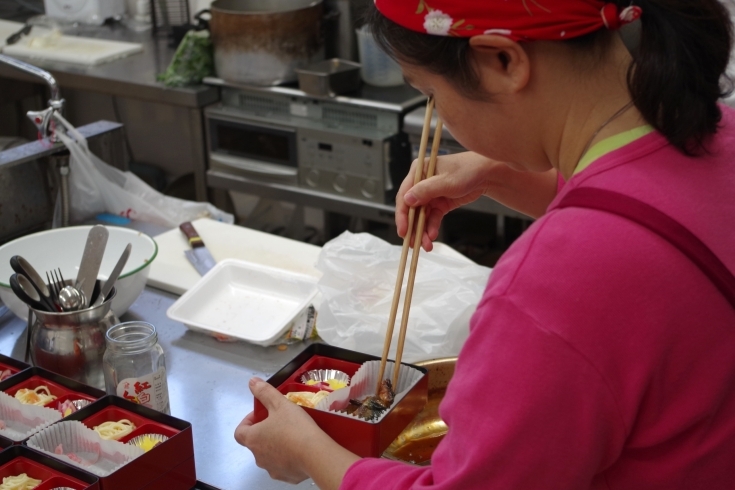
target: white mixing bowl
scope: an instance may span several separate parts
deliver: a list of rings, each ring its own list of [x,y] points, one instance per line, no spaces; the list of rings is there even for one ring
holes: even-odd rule
[[[10,257],[17,255],[23,256],[44,279],[49,271],[60,269],[64,279],[76,279],[90,226],[77,226],[49,230],[25,236],[0,246],[0,300],[14,313],[23,319],[27,319],[28,307],[13,292],[9,285],[9,278],[14,272],[10,266]],[[146,234],[127,228],[107,226],[109,236],[98,278],[104,280],[108,278],[127,244],[132,243],[131,254],[116,284],[117,294],[112,303],[112,309],[118,318],[124,314],[141,293],[145,286],[150,270],[149,266],[159,252],[156,242]]]

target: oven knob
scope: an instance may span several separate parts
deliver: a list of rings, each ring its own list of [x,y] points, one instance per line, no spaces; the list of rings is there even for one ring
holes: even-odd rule
[[[319,183],[319,177],[320,175],[318,170],[316,169],[311,169],[307,174],[306,178],[306,182],[309,186],[313,187],[317,187]]]
[[[378,186],[376,181],[371,179],[367,179],[363,184],[361,188],[361,192],[363,196],[369,199],[374,198],[378,190]]]
[[[339,174],[335,179],[333,183],[333,186],[336,191],[340,193],[344,193],[346,189],[347,185],[347,176],[344,174]]]

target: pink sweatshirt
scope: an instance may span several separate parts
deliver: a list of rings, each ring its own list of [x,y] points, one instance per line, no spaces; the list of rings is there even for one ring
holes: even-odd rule
[[[364,459],[354,464],[347,473],[341,489],[630,490],[735,490],[735,311],[700,270],[681,253],[649,231],[614,215],[583,209],[555,209],[556,204],[570,189],[583,186],[616,190],[650,203],[687,227],[710,247],[731,270],[735,270],[735,112],[723,107],[724,118],[709,155],[694,159],[683,156],[656,131],[599,159],[565,185],[548,211],[501,257],[471,323],[470,332],[440,411],[450,430],[434,454],[431,467],[416,467],[381,459]]]

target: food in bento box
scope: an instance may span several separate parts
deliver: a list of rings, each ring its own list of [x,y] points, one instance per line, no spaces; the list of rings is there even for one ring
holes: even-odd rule
[[[65,417],[77,411],[77,408],[71,400],[65,400],[60,403],[57,409],[61,413],[63,417]]]
[[[136,446],[142,448],[146,453],[169,438],[163,435],[153,433],[155,434],[146,434],[138,436],[134,438],[127,442],[127,444]]]
[[[285,395],[288,400],[297,404],[304,407],[313,408],[318,404],[317,403],[331,394],[327,391],[322,390],[316,393],[310,392],[290,392]]]
[[[1,372],[0,373],[0,381],[2,381],[6,379],[12,375],[13,373],[8,369],[6,369]]]
[[[58,398],[51,394],[50,389],[44,384],[33,389],[21,388],[16,392],[15,396],[21,403],[33,405],[42,406]]]
[[[0,483],[0,490],[30,490],[36,488],[43,481],[28,477],[26,473],[19,474],[21,475],[4,477],[1,485]]]
[[[76,400],[65,400],[60,403],[57,408],[58,411],[61,412],[62,416],[65,417],[92,403],[88,400],[82,399]]]
[[[384,379],[379,390],[378,395],[369,396],[361,401],[351,399],[346,411],[359,417],[369,421],[378,419],[382,413],[392,405],[395,397],[391,381],[388,379]]]
[[[335,390],[343,388],[347,386],[347,383],[343,381],[335,379],[329,379],[325,381],[309,380],[305,383],[310,386],[315,386],[320,389],[325,388],[332,389],[330,390]]]
[[[316,387],[322,390],[330,390],[332,391],[343,388],[349,385],[350,377],[345,373],[341,371],[333,369],[318,369],[314,370],[308,371],[301,376],[301,382],[307,385]]]
[[[127,419],[123,419],[116,422],[112,421],[105,422],[93,428],[103,439],[110,440],[117,440],[131,433],[136,427],[134,423]]]

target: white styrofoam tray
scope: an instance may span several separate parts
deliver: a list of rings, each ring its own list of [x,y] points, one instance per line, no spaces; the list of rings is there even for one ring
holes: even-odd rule
[[[167,312],[168,317],[193,329],[229,336],[261,345],[269,345],[287,331],[293,319],[307,308],[317,294],[316,279],[308,276],[262,265],[233,259],[228,259],[220,262],[170,307]]]

